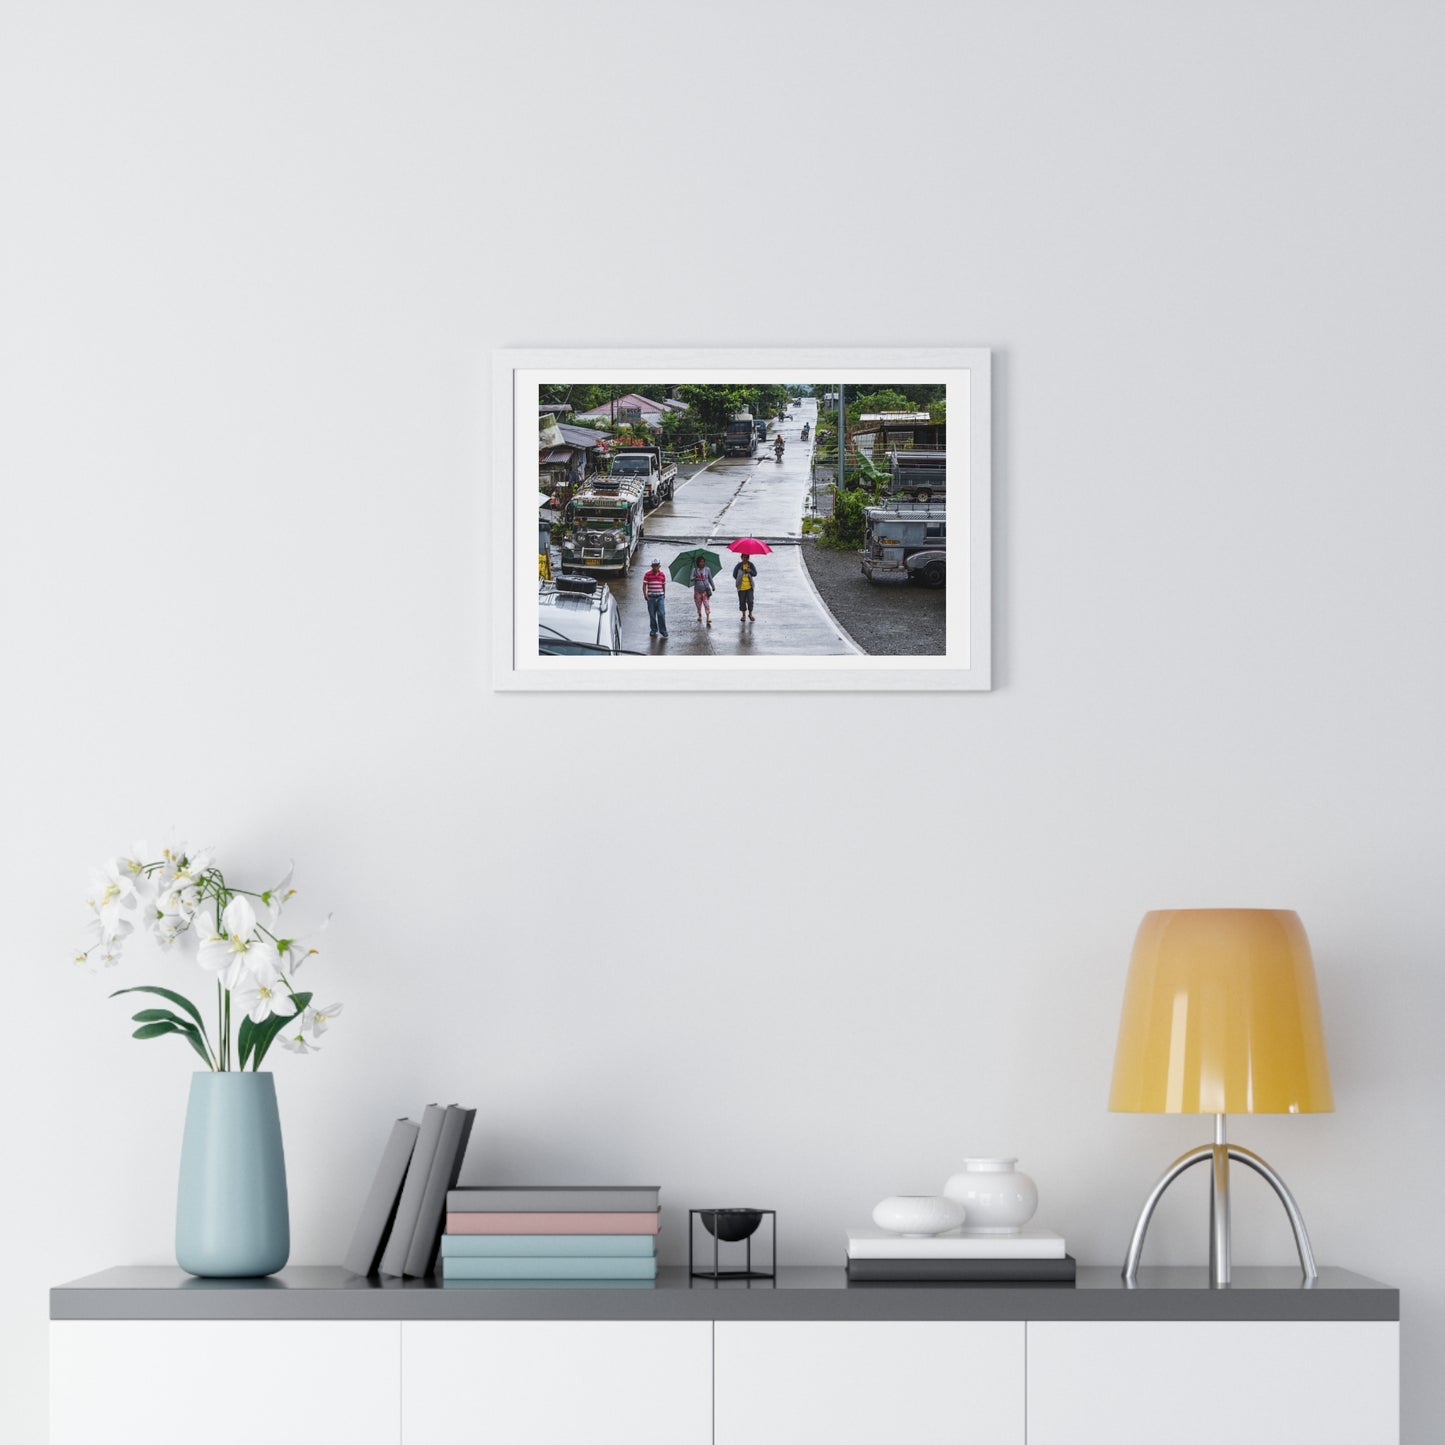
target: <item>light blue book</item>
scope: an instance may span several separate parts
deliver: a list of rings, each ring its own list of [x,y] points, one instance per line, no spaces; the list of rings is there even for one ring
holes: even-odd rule
[[[442,1260],[444,1280],[469,1279],[500,1280],[654,1280],[658,1265],[655,1258],[597,1257],[451,1257]]]
[[[442,1236],[441,1253],[443,1258],[511,1257],[552,1258],[585,1256],[597,1258],[622,1256],[651,1258],[656,1255],[656,1235],[451,1235]]]

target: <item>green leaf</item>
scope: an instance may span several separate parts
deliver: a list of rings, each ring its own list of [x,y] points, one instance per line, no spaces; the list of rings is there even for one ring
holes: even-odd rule
[[[167,999],[184,1009],[200,1028],[203,1036],[205,1035],[205,1024],[200,1012],[188,999],[170,990],[153,986],[138,986],[116,991],[109,996],[113,998],[127,993],[142,992],[153,994]]]
[[[285,1017],[274,1015],[255,1027],[252,1039],[252,1047],[254,1055],[253,1069],[258,1069],[266,1053],[279,1032],[302,1013],[313,997],[310,992],[293,994],[293,1001],[297,1006],[295,1012]]]
[[[253,1046],[256,1027],[248,1014],[241,1022],[238,1033],[239,1061],[242,1071],[246,1066]]]
[[[188,1042],[205,1064],[208,1070],[215,1071],[215,1065],[194,1028],[186,1027],[177,1031],[182,1033]]]
[[[144,1023],[163,1021],[170,1021],[183,1028],[194,1028],[194,1026],[169,1010],[155,1008],[142,1010],[132,1016],[134,1021]]]
[[[214,1063],[203,1043],[200,1031],[192,1024],[166,1009],[145,1009],[133,1015],[133,1020],[145,1024],[164,1022],[171,1024],[176,1032],[183,1033],[193,1048],[205,1062],[208,1068],[214,1068]]]
[[[146,1039],[158,1037],[176,1032],[183,1032],[175,1025],[168,1022],[153,1022],[145,1025],[134,1031],[132,1037],[139,1039]]]

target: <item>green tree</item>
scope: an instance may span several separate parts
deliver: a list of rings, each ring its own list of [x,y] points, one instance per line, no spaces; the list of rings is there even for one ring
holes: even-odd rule
[[[908,412],[914,410],[916,405],[909,396],[899,390],[885,388],[878,390],[859,394],[847,403],[847,415],[850,426],[858,424],[863,415],[890,412]]]

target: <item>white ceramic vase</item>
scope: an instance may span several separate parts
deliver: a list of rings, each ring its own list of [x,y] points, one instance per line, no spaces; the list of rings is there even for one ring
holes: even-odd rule
[[[967,1210],[955,1201],[943,1196],[892,1196],[880,1202],[873,1210],[873,1221],[878,1228],[908,1237],[928,1237],[956,1228],[964,1222]]]
[[[968,1158],[963,1161],[963,1171],[950,1177],[944,1188],[945,1196],[963,1205],[967,1213],[963,1231],[967,1235],[1015,1235],[1034,1215],[1038,1202],[1037,1187],[1030,1178],[1016,1170],[1017,1158]]]

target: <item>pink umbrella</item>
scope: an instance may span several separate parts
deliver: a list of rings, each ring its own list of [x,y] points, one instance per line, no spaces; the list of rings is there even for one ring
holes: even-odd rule
[[[773,550],[767,543],[750,537],[736,540],[728,544],[727,550],[745,555],[757,555],[770,554]]]

